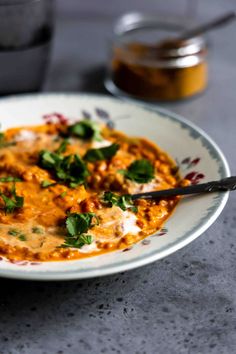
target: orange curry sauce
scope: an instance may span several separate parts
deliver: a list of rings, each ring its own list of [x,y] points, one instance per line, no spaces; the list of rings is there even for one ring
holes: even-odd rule
[[[117,194],[130,194],[176,187],[185,183],[179,179],[174,162],[154,144],[146,139],[129,137],[118,131],[109,129],[104,126],[100,126],[101,139],[97,141],[92,139],[82,139],[75,136],[68,137],[68,143],[61,155],[66,156],[77,153],[82,159],[88,149],[109,146],[114,142],[119,144],[119,149],[112,158],[86,163],[89,173],[84,184],[79,185],[72,188],[66,183],[59,182],[52,172],[39,165],[39,153],[43,150],[54,152],[58,149],[64,139],[67,126],[62,124],[51,124],[42,126],[13,128],[4,132],[4,142],[0,149],[0,177],[18,177],[21,181],[14,182],[8,181],[0,181],[0,254],[12,260],[56,261],[77,259],[114,250],[126,248],[160,229],[178,202],[178,197],[153,201],[139,200],[135,202],[136,212],[129,209],[123,210],[118,206],[105,205],[101,199],[102,192],[111,191]],[[62,247],[68,232],[66,228],[66,219],[70,213],[87,213],[94,212],[99,224],[92,227],[88,232],[92,240],[90,244],[85,244],[80,248]],[[126,177],[120,171],[128,168],[133,161],[147,159],[154,168],[154,178],[147,183],[138,183]],[[6,210],[6,206],[2,194],[11,198],[12,189],[15,184],[15,194],[24,198],[23,206],[16,208],[10,212]],[[46,187],[41,185],[45,181],[53,184]]]

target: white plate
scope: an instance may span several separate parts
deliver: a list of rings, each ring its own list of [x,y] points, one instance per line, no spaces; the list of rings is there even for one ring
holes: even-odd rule
[[[116,128],[130,135],[147,137],[155,142],[179,162],[182,177],[191,172],[193,179],[196,178],[201,182],[224,178],[230,175],[229,168],[225,158],[215,143],[201,130],[187,121],[173,113],[162,110],[157,112],[149,108],[144,108],[109,97],[94,95],[68,94],[43,94],[39,95],[26,95],[0,99],[0,121],[3,129],[15,126],[38,124],[42,123],[42,116],[47,113],[59,112],[76,119],[89,114],[93,119],[100,120],[109,124],[114,124]],[[112,252],[107,254],[80,260],[61,262],[50,262],[40,263],[24,262],[12,263],[2,257],[0,263],[0,276],[23,279],[44,280],[63,280],[87,278],[107,275],[139,267],[167,256],[191,242],[205,231],[217,218],[225,205],[228,198],[228,193],[216,193],[205,195],[185,198],[179,204],[163,230],[134,245],[130,250]]]

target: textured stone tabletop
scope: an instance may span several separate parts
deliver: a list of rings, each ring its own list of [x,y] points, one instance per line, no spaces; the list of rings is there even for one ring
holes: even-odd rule
[[[139,269],[107,277],[82,281],[46,283],[25,282],[0,279],[0,354],[76,354],[93,353],[170,354],[174,353],[207,354],[236,353],[236,194],[232,193],[228,203],[218,220],[199,238],[183,249],[165,259]],[[144,9],[182,15],[187,11],[197,11],[196,16],[201,19],[216,15],[222,11],[236,7],[235,0],[206,0],[199,0],[197,10],[186,4],[188,0],[144,1],[125,1],[89,0],[85,2],[73,0],[58,2],[58,20],[51,65],[45,86],[45,91],[79,91],[104,92],[101,82],[106,55],[107,40],[111,31],[111,23],[115,16],[127,10]],[[236,23],[210,35],[210,80],[209,87],[203,95],[189,101],[162,105],[186,117],[204,129],[220,146],[228,159],[232,173],[236,174]]]

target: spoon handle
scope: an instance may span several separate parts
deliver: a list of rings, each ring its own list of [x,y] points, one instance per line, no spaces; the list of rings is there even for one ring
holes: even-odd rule
[[[191,38],[204,33],[214,28],[225,24],[229,22],[234,19],[235,19],[236,15],[236,12],[232,11],[211,21],[201,25],[195,28],[187,30],[180,35],[181,39],[186,39]]]
[[[139,199],[154,199],[166,197],[170,197],[180,195],[196,194],[205,193],[217,192],[219,191],[223,192],[236,190],[236,176],[232,176],[232,177],[225,178],[219,181],[213,181],[201,184],[187,186],[185,187],[181,187],[164,190],[155,191],[136,194],[132,195],[132,200]]]

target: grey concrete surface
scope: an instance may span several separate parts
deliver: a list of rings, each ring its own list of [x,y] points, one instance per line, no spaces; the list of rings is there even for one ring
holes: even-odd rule
[[[226,207],[219,218],[210,229],[190,245],[163,260],[136,270],[103,278],[82,281],[47,283],[24,282],[0,279],[0,354],[84,354],[88,353],[129,354],[236,354],[236,194],[232,194]],[[196,5],[183,0],[147,1],[95,1],[59,0],[58,5],[58,16],[56,34],[51,65],[45,86],[45,91],[75,91],[104,92],[101,82],[107,53],[107,42],[111,29],[111,24],[115,16],[127,10],[146,9],[165,14],[193,15],[200,20],[218,14],[224,10],[236,8],[236,0],[199,0]],[[185,102],[162,105],[184,116],[207,131],[223,150],[230,164],[232,173],[236,174],[236,22],[227,27],[210,35],[209,74],[209,87],[203,95]]]

